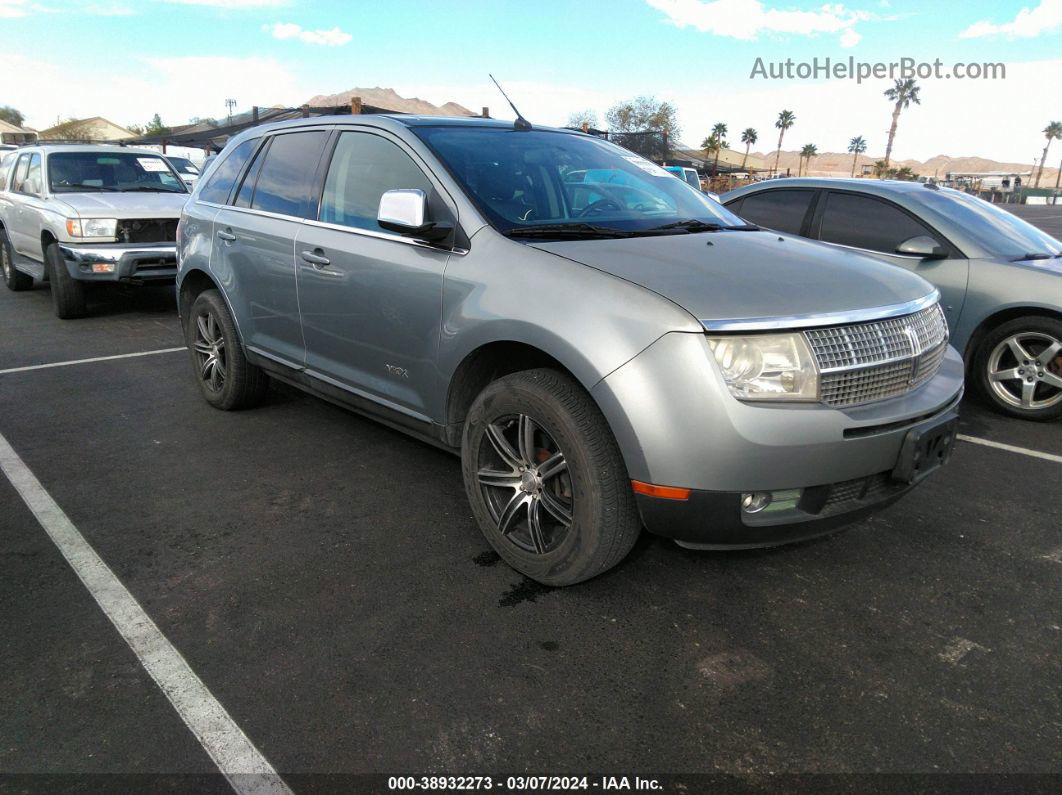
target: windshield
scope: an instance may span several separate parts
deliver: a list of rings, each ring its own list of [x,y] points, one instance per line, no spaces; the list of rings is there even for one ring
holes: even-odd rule
[[[1008,212],[971,194],[949,189],[933,190],[928,189],[914,194],[914,199],[934,211],[947,217],[983,248],[998,257],[1010,260],[1028,258],[1028,255],[1055,256],[1062,252],[1062,244],[1050,235]]]
[[[186,158],[176,157],[171,157],[167,158],[173,166],[180,172],[194,174],[200,174],[199,170],[192,161]]]
[[[433,149],[495,228],[504,233],[543,227],[564,232],[565,226],[592,234],[610,230],[634,233],[680,222],[696,222],[716,228],[749,228],[744,221],[657,165],[625,149],[593,137],[541,130],[523,131],[501,128],[416,127],[413,131]],[[701,231],[696,223],[674,228],[672,232]]]
[[[53,152],[47,159],[49,184],[52,193],[91,192],[129,192],[134,191],[187,193],[181,179],[161,156],[123,152]]]

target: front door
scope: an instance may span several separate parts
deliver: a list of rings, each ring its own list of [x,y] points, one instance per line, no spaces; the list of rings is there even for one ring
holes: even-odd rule
[[[346,131],[338,135],[325,180],[318,221],[307,221],[300,230],[295,249],[299,295],[308,374],[423,420],[429,413],[429,399],[441,386],[435,363],[439,337],[444,270],[451,253],[397,235],[381,228],[376,221],[381,194],[391,189],[420,189],[428,195],[431,220],[457,220],[450,201],[411,154],[396,140],[377,132]]]
[[[937,232],[891,202],[859,194],[830,190],[824,197],[824,205],[816,214],[817,237],[823,241],[859,249],[888,263],[902,267],[918,274],[934,285],[941,292],[941,304],[950,327],[955,328],[965,300],[969,268],[969,262]],[[896,248],[911,237],[928,235],[952,253],[945,259],[933,259],[897,254]]]

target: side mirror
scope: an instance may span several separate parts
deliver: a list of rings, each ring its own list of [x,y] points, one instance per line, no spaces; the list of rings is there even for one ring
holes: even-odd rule
[[[378,210],[377,220],[380,227],[402,235],[434,242],[444,240],[452,231],[452,225],[436,223],[427,220],[427,198],[425,192],[419,189],[396,189],[384,192],[381,197]]]
[[[933,238],[927,235],[921,235],[904,240],[895,250],[898,254],[917,257],[925,259],[943,259],[948,257],[948,250],[942,246]]]

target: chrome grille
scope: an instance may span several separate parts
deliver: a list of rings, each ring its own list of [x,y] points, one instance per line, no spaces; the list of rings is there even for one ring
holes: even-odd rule
[[[928,381],[939,369],[947,347],[948,335],[946,322],[938,303],[914,314],[854,325],[812,329],[804,332],[820,370],[821,400],[830,406],[850,406],[901,395]]]

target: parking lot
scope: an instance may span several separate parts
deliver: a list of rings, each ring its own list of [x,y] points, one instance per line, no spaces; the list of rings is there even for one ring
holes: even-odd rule
[[[17,294],[0,289],[0,434],[262,755],[297,791],[305,773],[724,774],[757,787],[779,773],[1060,773],[1060,581],[1062,558],[1062,426],[1010,421],[965,400],[960,440],[950,466],[888,510],[826,539],[777,549],[726,553],[691,552],[647,535],[620,568],[572,589],[550,590],[514,573],[493,554],[470,517],[457,458],[292,389],[274,384],[265,407],[227,414],[209,408],[196,390],[169,287],[111,296],[82,321],[58,321],[46,289]],[[0,523],[2,527],[0,771],[7,774],[215,774],[215,763],[95,601],[8,479],[0,477]],[[1062,208],[1021,208],[1046,228],[1062,226]],[[212,776],[199,785],[226,791],[225,780]]]

